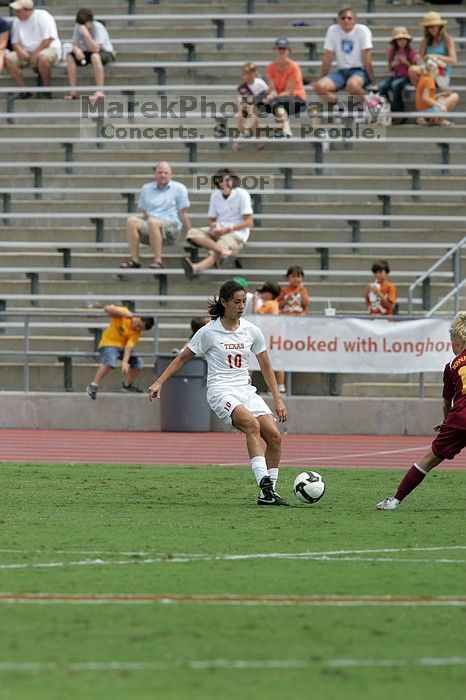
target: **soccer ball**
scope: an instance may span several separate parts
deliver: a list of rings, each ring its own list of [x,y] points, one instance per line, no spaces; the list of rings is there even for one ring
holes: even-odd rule
[[[295,478],[293,488],[295,494],[300,501],[311,504],[320,500],[324,494],[325,490],[325,483],[323,480],[321,475],[316,472],[310,471],[306,472],[302,472]]]

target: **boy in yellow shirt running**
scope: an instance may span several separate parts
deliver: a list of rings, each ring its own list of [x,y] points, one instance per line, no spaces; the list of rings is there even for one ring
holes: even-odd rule
[[[94,401],[97,397],[97,392],[101,382],[107,374],[121,362],[121,371],[127,376],[122,385],[122,391],[130,393],[142,393],[141,389],[133,384],[143,365],[143,359],[133,351],[142,331],[152,329],[155,320],[151,317],[143,317],[133,314],[126,306],[106,305],[103,310],[111,317],[111,322],[104,331],[98,347],[101,361],[94,378],[86,387],[86,393]]]

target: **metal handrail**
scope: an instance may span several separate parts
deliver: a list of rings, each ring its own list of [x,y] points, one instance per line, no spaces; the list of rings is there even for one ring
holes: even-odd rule
[[[408,293],[408,315],[412,315],[413,309],[413,294],[416,287],[428,280],[434,271],[447,260],[451,257],[453,258],[453,280],[456,287],[460,285],[460,264],[458,252],[466,245],[466,235],[455,245],[443,255],[425,272],[419,277],[415,281],[409,288]]]
[[[437,303],[426,315],[427,318],[433,315],[453,296],[455,296],[454,312],[456,315],[459,311],[459,293],[462,288],[466,286],[466,278],[453,288],[447,295],[437,302]]]

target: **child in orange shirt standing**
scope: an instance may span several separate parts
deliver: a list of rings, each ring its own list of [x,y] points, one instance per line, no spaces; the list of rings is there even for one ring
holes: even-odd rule
[[[303,286],[304,271],[301,266],[295,265],[289,267],[286,273],[288,284],[282,288],[277,300],[281,313],[291,315],[306,315],[309,303],[309,295],[307,289]],[[285,373],[282,371],[277,372],[277,382],[281,393],[286,393],[285,378]]]
[[[429,124],[443,126],[448,126],[452,123],[441,115],[454,109],[459,100],[459,95],[455,92],[448,92],[436,93],[436,81],[439,71],[438,63],[432,59],[427,59],[425,65],[421,67],[419,77],[415,76],[416,84],[416,110],[430,112],[439,116],[427,119],[423,117],[418,118],[417,123],[421,125]]]
[[[390,272],[390,268],[386,260],[379,260],[374,263],[371,269],[375,279],[366,288],[365,295],[365,299],[369,315],[393,315],[397,297],[397,290],[394,284],[387,279]]]

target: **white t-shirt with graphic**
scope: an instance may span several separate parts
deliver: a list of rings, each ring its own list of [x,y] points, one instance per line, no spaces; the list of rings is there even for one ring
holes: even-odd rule
[[[208,368],[207,389],[221,390],[247,386],[250,384],[249,368],[249,356],[251,352],[256,355],[266,350],[266,343],[262,331],[256,326],[242,317],[237,331],[229,331],[224,328],[220,319],[213,320],[197,331],[187,346],[192,352],[206,360]]]
[[[212,193],[210,199],[208,214],[208,219],[216,219],[219,226],[231,227],[237,225],[242,219],[244,215],[248,215],[253,213],[251,198],[248,192],[244,189],[240,187],[233,188],[228,197],[225,198],[220,190],[216,188]],[[243,242],[247,242],[250,232],[250,228],[242,228],[233,232],[242,238]]]
[[[337,68],[340,70],[355,68],[363,68],[362,51],[373,48],[371,30],[365,25],[356,23],[350,32],[346,32],[342,30],[338,23],[330,26],[327,32],[324,43],[324,50],[328,50],[334,52]]]

